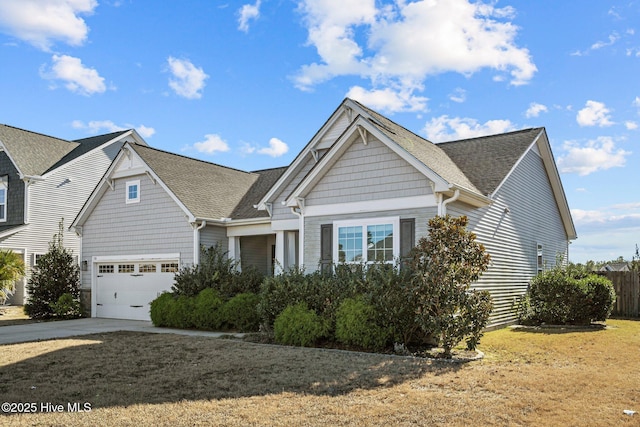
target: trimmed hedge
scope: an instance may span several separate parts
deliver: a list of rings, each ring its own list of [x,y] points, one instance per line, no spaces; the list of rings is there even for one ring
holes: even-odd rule
[[[376,310],[374,306],[366,303],[362,297],[357,298],[348,298],[343,301],[338,310],[336,316],[336,329],[335,334],[338,341],[348,345],[354,345],[362,348],[375,350],[383,348],[390,343],[391,332],[389,327],[384,327],[379,325],[376,318]]]
[[[327,329],[326,322],[312,310],[308,308],[306,304],[301,302],[297,304],[286,307],[282,312],[275,320],[274,325],[274,335],[277,342],[282,344],[300,346],[309,346],[313,344],[323,337],[327,335]]]
[[[253,293],[242,293],[233,297],[222,306],[220,310],[220,317],[222,321],[223,328],[235,329],[244,332],[256,331],[259,329],[260,319],[257,308],[260,297]]]

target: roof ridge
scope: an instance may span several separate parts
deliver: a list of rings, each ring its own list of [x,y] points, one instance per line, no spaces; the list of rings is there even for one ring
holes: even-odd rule
[[[506,132],[492,134],[455,140],[442,142],[433,144],[438,145],[451,144],[455,143],[466,142],[473,140],[476,140],[492,138],[500,136],[513,135],[519,133],[531,132],[531,131],[544,129],[544,127],[530,127],[532,128],[527,128]]]
[[[286,166],[281,166],[268,168],[256,170],[250,171],[252,173],[261,173],[274,170],[281,169],[285,169],[289,167],[288,165]]]
[[[32,134],[42,136],[49,138],[58,140],[64,142],[71,143],[75,143],[75,141],[65,139],[46,134],[25,129],[10,125],[4,124],[0,124],[2,126],[16,130],[29,133]]]
[[[172,152],[154,147],[147,146],[139,144],[136,142],[129,142],[129,144],[146,149],[152,150],[158,152],[171,155],[180,157],[187,160],[190,160],[206,164],[211,166],[215,166],[226,169],[250,175],[255,175],[257,172],[246,171],[239,169],[204,160]]]
[[[101,134],[96,135],[78,139],[72,140],[72,142],[82,143],[82,141],[109,136],[110,135],[121,135],[132,130],[133,129],[127,129],[125,130],[117,131]]]

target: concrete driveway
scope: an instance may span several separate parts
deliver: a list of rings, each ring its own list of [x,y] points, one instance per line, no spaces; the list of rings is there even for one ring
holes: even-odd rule
[[[0,327],[0,345],[32,341],[46,340],[99,333],[122,331],[131,331],[151,333],[169,333],[185,335],[219,337],[225,335],[233,335],[240,338],[243,334],[234,334],[215,332],[160,328],[153,326],[151,322],[145,321],[95,318],[83,318],[79,319],[34,323]]]

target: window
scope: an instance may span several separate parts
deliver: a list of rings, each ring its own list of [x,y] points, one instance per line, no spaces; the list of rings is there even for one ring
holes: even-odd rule
[[[154,264],[143,264],[139,265],[139,272],[142,273],[155,273],[156,271],[156,265]]]
[[[98,269],[99,274],[110,273],[114,273],[114,265],[100,265],[99,264]]]
[[[348,221],[334,221],[334,263],[368,263],[379,262],[392,263],[399,255],[399,217],[379,218]]]
[[[0,179],[0,222],[6,222],[7,218],[7,202],[8,180],[8,176],[2,176]]]
[[[118,267],[118,272],[121,273],[133,273],[135,270],[135,265],[133,264],[120,264]]]
[[[133,203],[138,203],[140,200],[140,180],[130,181],[126,183],[126,204]]]
[[[162,263],[161,266],[161,272],[165,273],[170,272],[168,273],[173,273],[178,272],[178,264],[176,263]]]
[[[543,245],[541,244],[537,244],[537,272],[540,273],[542,272],[544,268],[543,253]]]

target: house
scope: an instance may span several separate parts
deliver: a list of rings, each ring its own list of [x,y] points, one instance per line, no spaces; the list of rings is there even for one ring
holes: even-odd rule
[[[0,247],[22,254],[28,274],[32,266],[36,264],[39,255],[46,253],[54,234],[58,233],[61,220],[69,225],[97,184],[124,142],[129,141],[145,144],[144,140],[133,130],[123,131],[72,141],[65,140],[0,124]],[[75,233],[65,231],[64,244],[78,256],[81,243]],[[24,304],[26,278],[17,283],[15,294],[7,302],[14,304]]]
[[[287,168],[247,173],[127,143],[73,224],[83,238],[82,260],[92,266],[83,274],[83,287],[92,297],[92,316],[148,318],[148,302],[169,286],[171,275],[146,289],[147,272],[163,273],[164,265],[182,266],[197,262],[199,244],[221,243],[241,265],[261,265],[266,272],[296,265],[311,271],[341,263],[383,260],[390,263],[407,256],[417,239],[427,234],[428,219],[439,214],[467,215],[470,228],[492,256],[491,266],[474,287],[489,290],[494,299],[493,325],[514,321],[514,309],[533,275],[556,264],[559,254],[567,260],[569,242],[577,236],[544,127],[435,145],[354,100],[345,99]],[[134,296],[138,289],[145,289],[145,296],[135,300]]]
[[[622,272],[626,272],[631,271],[631,266],[629,262],[624,261],[622,262],[611,262],[604,265],[599,269],[599,271],[604,272],[615,272],[619,271]]]

